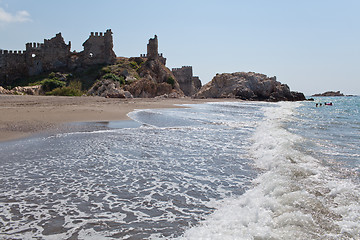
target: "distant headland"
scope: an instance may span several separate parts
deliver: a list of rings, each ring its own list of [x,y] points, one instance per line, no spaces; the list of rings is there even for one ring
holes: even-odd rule
[[[306,100],[302,93],[291,92],[288,86],[276,81],[276,77],[269,78],[265,75],[256,73],[239,73],[216,75],[211,82],[202,87],[199,77],[193,75],[192,66],[186,66],[170,69],[166,67],[166,59],[163,54],[158,52],[158,39],[156,35],[148,41],[146,54],[141,54],[137,57],[117,57],[113,50],[113,32],[109,29],[104,32],[91,32],[89,37],[83,44],[83,52],[71,51],[71,42],[65,43],[61,33],[50,39],[44,39],[44,43],[27,43],[24,51],[0,50],[0,94],[58,95],[72,96],[87,95],[92,95],[115,98],[151,98],[155,97],[176,98],[188,96],[199,98],[238,98],[248,100],[281,101],[287,101]]]
[[[320,93],[312,95],[312,97],[327,96],[344,96],[344,94],[339,91],[326,91],[328,92]]]

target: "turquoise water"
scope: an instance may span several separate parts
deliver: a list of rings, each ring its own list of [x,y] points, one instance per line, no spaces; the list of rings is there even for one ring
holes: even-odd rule
[[[214,212],[198,225],[186,231],[182,239],[360,239],[360,190],[359,186],[360,140],[359,97],[338,97],[336,98],[318,98],[313,102],[268,104],[261,109],[265,116],[262,120],[258,122],[250,140],[252,144],[249,149],[249,153],[260,173],[253,181],[253,187],[238,197],[224,199],[219,205]],[[316,107],[315,102],[333,102],[333,106]]]
[[[360,142],[359,97],[338,97],[334,98],[316,98],[314,102],[290,102],[272,103],[250,102],[213,103],[193,105],[180,109],[140,110],[128,115],[137,122],[82,124],[66,132],[0,144],[0,238],[5,239],[246,239],[360,239],[360,203],[359,148]],[[315,102],[333,102],[333,106],[316,107]]]
[[[358,180],[360,172],[360,152],[359,148],[360,144],[360,97],[317,97],[314,102],[333,102],[332,106],[315,107],[313,103],[309,102],[304,104],[298,109],[300,121],[292,126],[294,131],[304,136],[308,139],[311,146],[307,146],[316,157],[323,160],[326,163],[332,163],[337,165],[334,169],[340,169],[344,171],[351,169],[350,173],[354,173]]]

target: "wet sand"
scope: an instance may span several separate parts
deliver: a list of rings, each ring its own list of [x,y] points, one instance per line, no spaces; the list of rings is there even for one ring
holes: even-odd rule
[[[56,96],[0,95],[0,141],[7,141],[27,137],[33,134],[48,131],[54,131],[62,125],[71,122],[85,122],[106,121],[125,120],[129,119],[128,113],[137,109],[173,108],[180,107],[173,104],[194,104],[213,101],[221,101],[218,99],[193,99],[189,98],[173,99],[116,99],[97,97],[62,97]]]

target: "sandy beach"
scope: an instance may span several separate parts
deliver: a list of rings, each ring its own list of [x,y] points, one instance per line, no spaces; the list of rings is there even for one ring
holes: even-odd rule
[[[0,95],[0,141],[8,141],[30,136],[32,134],[46,131],[55,130],[64,123],[75,122],[110,121],[119,120],[124,120],[128,119],[127,114],[136,109],[173,108],[179,107],[174,104],[193,104],[220,100],[206,100],[186,98],[178,99],[117,99],[97,97],[62,97],[56,96],[4,95]]]

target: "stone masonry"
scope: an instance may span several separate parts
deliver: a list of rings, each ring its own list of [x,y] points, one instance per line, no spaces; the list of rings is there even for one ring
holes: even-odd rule
[[[191,66],[184,66],[180,68],[173,68],[172,71],[178,82],[182,91],[183,91],[186,96],[192,96],[196,93],[198,92],[202,85],[200,80],[198,76],[193,76],[193,71]]]
[[[109,28],[104,34],[100,32],[101,33],[96,33],[92,32],[90,36],[83,44],[84,49],[80,56],[81,62],[87,65],[98,64],[112,64],[116,58],[116,56],[113,50],[113,42],[112,33]]]
[[[140,54],[140,55],[141,58],[145,58],[149,60],[154,60],[159,59],[162,64],[165,65],[166,65],[166,58],[164,58],[162,53],[159,54],[158,51],[158,42],[157,35],[155,35],[154,38],[150,38],[149,41],[149,43],[147,45],[147,54]]]
[[[89,66],[97,64],[110,64],[116,62],[116,56],[113,50],[113,42],[111,29],[110,29],[103,33],[91,33],[90,37],[83,44],[84,50],[81,52],[71,52],[71,42],[66,44],[60,32],[56,36],[48,40],[45,38],[43,43],[27,43],[25,51],[0,50],[0,85],[6,85],[19,78],[37,75],[44,72],[66,70]]]

